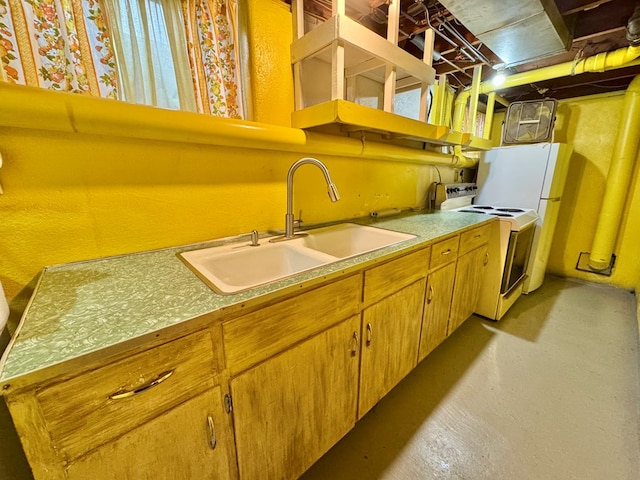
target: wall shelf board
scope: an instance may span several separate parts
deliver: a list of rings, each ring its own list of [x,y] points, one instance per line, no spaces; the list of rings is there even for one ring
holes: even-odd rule
[[[385,134],[389,137],[416,140],[436,145],[459,145],[464,138],[463,134],[452,134],[448,127],[433,125],[409,118],[343,100],[333,100],[292,112],[292,123],[294,127],[304,129],[333,124],[347,125],[346,129],[350,131],[366,131]]]

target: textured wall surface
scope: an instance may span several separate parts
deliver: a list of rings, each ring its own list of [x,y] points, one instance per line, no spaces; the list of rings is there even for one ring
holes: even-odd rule
[[[613,274],[609,277],[576,270],[575,266],[580,252],[590,252],[597,223],[611,159],[611,154],[622,111],[623,93],[617,95],[592,97],[563,101],[559,106],[555,137],[557,141],[570,143],[574,147],[566,187],[548,267],[549,272],[572,277],[634,289],[640,280],[640,184],[637,180],[640,169],[636,166],[631,179],[624,212],[617,238],[615,252],[617,259]]]
[[[2,128],[0,132],[0,147],[5,161],[0,176],[5,192],[0,198],[0,277],[9,299],[14,299],[46,265],[151,249],[238,234],[255,230],[283,229],[286,207],[286,176],[289,166],[305,154],[241,148],[247,144],[239,141],[237,148],[120,138],[105,130],[103,135],[83,135],[22,128]],[[311,166],[304,166],[296,172],[294,208],[308,224],[363,216],[373,210],[390,207],[411,207],[423,205],[426,189],[436,174],[431,166],[322,156],[342,194],[342,200],[334,205],[329,201],[321,171]],[[271,0],[250,0],[249,5],[251,64],[256,121],[288,126],[293,105],[293,92],[289,54],[291,38],[291,15],[285,3]],[[27,287],[20,302],[13,302],[14,321],[30,292]],[[446,179],[448,168],[439,167]]]

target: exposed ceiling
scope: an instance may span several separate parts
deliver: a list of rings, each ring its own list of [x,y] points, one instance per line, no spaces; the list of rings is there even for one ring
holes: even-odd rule
[[[504,62],[490,48],[476,37],[474,33],[488,42],[487,35],[480,32],[471,32],[442,4],[448,4],[453,11],[462,12],[458,16],[467,19],[476,31],[481,24],[473,14],[469,15],[469,6],[477,6],[479,15],[490,2],[496,8],[509,3],[500,0],[401,0],[401,17],[399,31],[399,46],[417,57],[422,58],[420,37],[431,25],[436,33],[434,49],[440,54],[432,64],[438,74],[448,74],[449,83],[455,86],[466,86],[470,84],[475,65],[483,65],[483,80],[487,79],[496,73],[492,67]],[[517,73],[565,62],[628,46],[626,35],[626,26],[636,4],[636,0],[531,0],[541,4],[554,2],[560,16],[554,20],[569,34],[567,41],[568,50],[534,60],[508,65],[508,72]],[[640,65],[601,73],[588,73],[541,82],[501,91],[501,95],[511,101],[550,97],[559,99],[626,89],[632,78],[640,73]],[[380,34],[386,36],[388,6],[386,0],[347,0],[347,15]],[[304,0],[305,11],[316,18],[329,18],[331,14],[331,0]],[[510,30],[500,38],[500,42],[516,44],[527,36],[516,39]],[[532,42],[542,41],[541,35],[534,36],[528,40]],[[523,7],[522,16],[527,15]]]

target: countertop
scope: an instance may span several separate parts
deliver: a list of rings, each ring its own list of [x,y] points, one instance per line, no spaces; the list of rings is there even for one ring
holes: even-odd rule
[[[176,255],[183,251],[213,246],[225,242],[220,240],[48,267],[44,269],[17,331],[3,358],[0,382],[5,383],[12,379],[176,325],[201,316],[282,293],[323,281],[328,278],[404,251],[410,251],[449,235],[488,222],[487,218],[470,213],[437,211],[376,220],[366,219],[349,221],[414,234],[416,238],[372,252],[336,262],[240,293],[229,295],[217,294],[201,281]]]

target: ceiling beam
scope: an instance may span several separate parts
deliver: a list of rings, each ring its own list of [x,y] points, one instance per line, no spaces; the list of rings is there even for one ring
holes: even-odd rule
[[[560,13],[564,16],[568,16],[577,13],[589,10],[594,9],[604,4],[611,2],[613,0],[603,0],[593,1],[585,4],[580,0],[559,0],[557,2]]]

